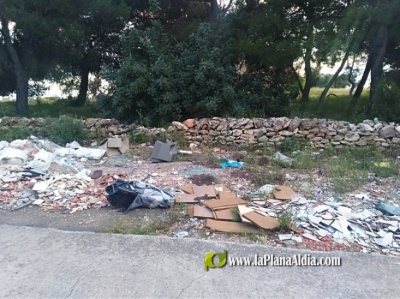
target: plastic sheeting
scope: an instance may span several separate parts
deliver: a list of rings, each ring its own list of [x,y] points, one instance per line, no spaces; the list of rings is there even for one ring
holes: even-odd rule
[[[110,203],[113,206],[130,210],[138,208],[170,208],[174,202],[174,196],[164,190],[152,185],[137,181],[133,181],[129,182],[118,179],[113,185],[106,187],[106,191],[108,194],[107,199]]]

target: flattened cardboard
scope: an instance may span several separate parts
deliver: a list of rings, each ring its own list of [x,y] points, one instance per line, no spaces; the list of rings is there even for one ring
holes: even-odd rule
[[[277,227],[278,227],[279,223],[277,219],[269,216],[264,216],[254,211],[247,213],[243,214],[243,218],[244,217],[249,220],[256,225],[264,229],[273,229]]]
[[[253,209],[244,205],[239,205],[238,207],[240,216],[242,221],[242,222],[251,223],[251,221],[250,221],[242,216],[244,215],[242,214],[248,213],[254,211]]]
[[[205,226],[210,229],[214,231],[232,233],[253,233],[258,231],[258,229],[250,224],[237,222],[222,221],[211,219],[207,219],[206,224]]]
[[[237,198],[236,194],[234,192],[228,191],[223,191],[218,193],[220,199],[232,199]]]
[[[283,186],[277,186],[273,192],[274,198],[280,200],[286,201],[287,200],[292,200],[295,194],[292,188],[288,186]]]
[[[209,198],[216,198],[216,195],[215,190],[213,186],[207,186],[205,185],[201,186],[193,185],[193,193],[200,197],[202,197],[206,196]]]
[[[193,194],[193,184],[186,184],[188,185],[181,186],[180,189],[186,193],[189,194]]]
[[[209,209],[206,207],[198,205],[195,205],[193,206],[194,210],[193,217],[202,218],[214,218],[213,212]]]
[[[217,195],[221,192],[230,192],[230,191],[225,185],[221,184],[217,184],[212,186],[214,187],[214,188]]]
[[[212,200],[208,200],[203,202],[204,205],[209,208],[213,210],[217,210],[222,209],[233,207],[240,205],[246,204],[248,203],[244,200],[237,198],[235,199],[228,199]]]
[[[130,147],[129,142],[129,137],[127,136],[123,136],[119,137],[116,137],[108,138],[102,141],[100,144],[99,148],[107,151],[106,153],[108,157],[109,157],[122,154],[129,150]]]
[[[175,202],[178,203],[197,203],[200,201],[196,199],[199,197],[193,194],[181,194],[183,195],[179,195],[175,198]]]
[[[187,207],[187,213],[189,217],[194,217],[194,207],[195,206],[191,205]]]
[[[234,214],[232,210],[234,208],[229,208],[225,209],[222,209],[214,211],[215,217],[218,220],[232,221],[235,220]]]

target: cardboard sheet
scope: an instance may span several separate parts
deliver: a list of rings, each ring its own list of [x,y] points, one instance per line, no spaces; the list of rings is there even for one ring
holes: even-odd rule
[[[232,210],[234,208],[229,208],[225,209],[222,209],[214,211],[215,217],[218,220],[232,221],[235,220],[234,214]]]
[[[219,192],[218,195],[220,199],[232,199],[237,198],[236,194],[234,192],[228,191],[221,191],[223,192]]]
[[[206,196],[209,198],[216,198],[216,195],[215,190],[213,186],[207,186],[205,185],[201,186],[193,185],[193,193],[200,197],[202,197]]]
[[[233,207],[240,205],[246,204],[248,203],[244,200],[237,198],[235,199],[228,199],[210,200],[204,201],[203,204],[207,207],[213,210],[223,209]]]
[[[189,194],[193,194],[193,184],[186,184],[188,185],[181,186],[180,189],[186,193]]]
[[[247,219],[244,216],[243,218],[243,214],[248,213],[254,211],[253,209],[244,205],[239,205],[238,207],[240,216],[242,220],[242,222],[251,223],[251,221]]]
[[[193,217],[202,218],[214,218],[213,212],[208,208],[203,206],[198,205],[194,205],[193,207],[194,211],[193,213]]]
[[[122,154],[129,150],[130,147],[129,142],[129,137],[127,136],[120,136],[122,137],[118,137],[108,138],[106,139],[101,142],[99,148],[102,149],[106,150],[106,153],[108,157],[109,157]]]
[[[193,194],[181,194],[183,195],[179,195],[175,198],[175,202],[178,203],[197,203],[200,201],[196,199],[199,197]]]
[[[292,188],[288,186],[283,186],[283,185],[281,186],[277,186],[273,192],[273,195],[275,199],[287,201],[285,200],[292,200],[295,194]]]
[[[243,218],[244,217],[249,220],[256,225],[264,229],[273,229],[278,227],[279,223],[277,219],[269,216],[264,216],[254,211],[247,213],[243,214]]]
[[[206,224],[205,226],[210,229],[214,231],[232,233],[254,233],[260,230],[257,229],[257,228],[250,224],[237,222],[222,221],[211,219],[207,219]]]

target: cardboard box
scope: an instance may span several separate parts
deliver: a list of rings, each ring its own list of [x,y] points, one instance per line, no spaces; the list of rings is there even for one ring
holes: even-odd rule
[[[103,140],[100,145],[99,148],[107,151],[106,154],[109,157],[119,155],[124,153],[129,150],[130,146],[129,141],[129,137],[127,136],[119,137],[114,137]]]

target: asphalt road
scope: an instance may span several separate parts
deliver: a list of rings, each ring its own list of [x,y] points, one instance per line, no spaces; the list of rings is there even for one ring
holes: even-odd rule
[[[0,298],[7,298],[255,298],[399,298],[400,290],[399,276],[400,270],[400,259],[391,257],[354,253],[321,253],[255,245],[249,245],[190,239],[125,235],[115,235],[86,232],[70,232],[47,228],[37,228],[20,226],[0,225]],[[296,254],[309,254],[313,257],[341,257],[342,267],[232,267],[228,265],[220,269],[204,270],[204,256],[211,251],[221,252],[228,250],[228,257],[252,257],[256,255],[273,254],[277,257],[292,256]]]

